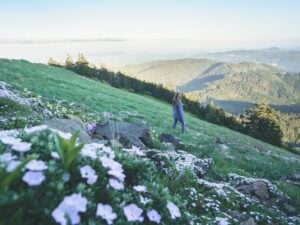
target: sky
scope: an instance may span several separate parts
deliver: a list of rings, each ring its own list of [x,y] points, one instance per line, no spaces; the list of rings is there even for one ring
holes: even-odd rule
[[[300,0],[294,0],[50,0],[0,0],[0,43],[6,52],[9,44],[49,43],[64,42],[80,43],[97,42],[114,42],[109,44],[114,47],[113,43],[125,41],[136,41],[137,45],[126,45],[133,47],[146,45],[155,46],[156,50],[166,45],[170,48],[179,48],[184,49],[185,45],[189,49],[195,48],[204,50],[213,49],[258,48],[275,46],[284,47],[300,46]]]

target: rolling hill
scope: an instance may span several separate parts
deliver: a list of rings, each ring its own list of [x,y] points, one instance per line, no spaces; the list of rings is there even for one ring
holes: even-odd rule
[[[198,56],[202,58],[204,57],[220,61],[236,63],[245,62],[260,63],[264,63],[268,64],[284,69],[289,72],[294,73],[300,73],[300,51],[296,48],[293,50],[288,50],[282,49],[275,47],[270,47],[272,48],[257,50],[240,50],[224,52],[220,52],[207,54],[201,54]]]
[[[241,63],[236,63],[220,62],[207,59],[182,59],[176,60],[158,61],[142,64],[128,66],[117,69],[123,72],[142,80],[162,84],[167,87],[178,90],[191,95],[195,98],[201,101],[206,101],[210,99],[238,101],[250,102],[254,103],[262,99],[267,99],[270,104],[279,104],[284,105],[300,103],[300,91],[297,85],[300,74],[288,74],[285,70],[266,64],[245,62]]]

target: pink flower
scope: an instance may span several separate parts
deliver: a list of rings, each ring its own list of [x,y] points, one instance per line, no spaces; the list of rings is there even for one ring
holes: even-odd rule
[[[113,189],[118,190],[122,190],[124,189],[124,185],[123,183],[118,181],[118,180],[112,178],[110,179],[109,180],[109,184]]]
[[[138,192],[147,192],[147,188],[145,186],[141,185],[136,185],[138,186],[133,186],[133,189]]]
[[[26,172],[22,179],[23,179],[23,181],[27,183],[30,186],[37,186],[41,184],[45,178],[44,174],[41,172],[27,171],[29,172]]]
[[[177,217],[181,217],[181,214],[178,207],[172,202],[168,202],[167,207],[171,215],[172,220],[173,219],[176,219]]]

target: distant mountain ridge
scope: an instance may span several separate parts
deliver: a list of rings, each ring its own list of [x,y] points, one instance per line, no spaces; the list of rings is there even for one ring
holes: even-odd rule
[[[268,49],[254,50],[239,50],[223,52],[199,54],[198,58],[203,58],[203,57],[220,61],[230,62],[234,63],[247,62],[260,63],[264,63],[279,67],[285,69],[286,71],[295,73],[300,72],[300,48],[296,48],[292,50],[281,49],[276,47],[266,48]]]
[[[297,84],[300,81],[299,74],[289,74],[283,69],[268,64],[247,62],[235,63],[224,62],[208,59],[189,59],[155,61],[141,64],[127,66],[117,69],[129,75],[145,81],[161,84],[169,88],[176,89],[186,93],[191,97],[204,101],[211,99],[224,100],[231,100],[249,102],[256,102],[262,99],[266,99],[272,104],[279,104],[283,105],[290,104],[300,104],[300,90]]]

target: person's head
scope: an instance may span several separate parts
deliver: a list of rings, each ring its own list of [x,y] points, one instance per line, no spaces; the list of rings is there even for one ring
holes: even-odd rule
[[[181,100],[181,93],[180,92],[176,92],[176,93],[173,98],[173,104],[178,101]]]

